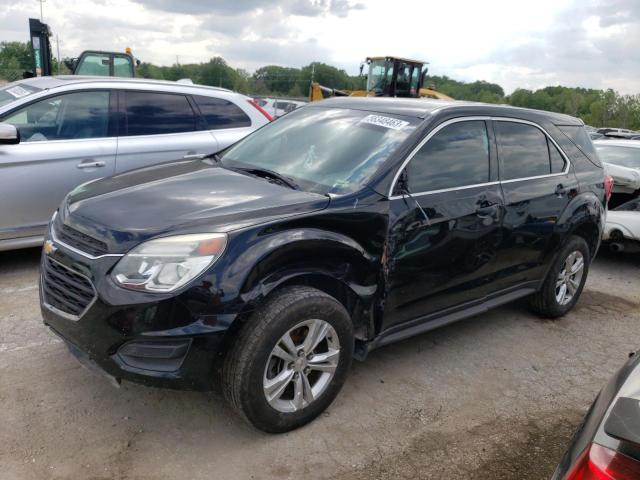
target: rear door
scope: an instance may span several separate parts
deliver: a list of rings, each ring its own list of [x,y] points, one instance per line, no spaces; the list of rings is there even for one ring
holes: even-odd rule
[[[121,116],[120,133],[118,143],[116,169],[118,173],[134,169],[177,160],[195,158],[199,156],[214,153],[219,150],[218,143],[213,134],[207,130],[187,95],[178,93],[156,92],[133,90],[123,90],[118,93]]]
[[[252,125],[252,120],[244,110],[230,100],[211,96],[197,95],[193,95],[192,98],[196,106],[203,118],[207,128],[216,139],[220,150],[224,149],[243,138],[256,129]]]
[[[503,224],[505,236],[499,259],[503,274],[500,281],[506,286],[539,279],[544,265],[545,255],[558,247],[561,236],[557,229],[558,222],[570,201],[578,192],[578,183],[568,159],[561,151],[555,141],[538,126],[529,122],[514,120],[494,120],[501,174],[501,183],[505,200],[506,212]]]
[[[496,270],[495,257],[501,241],[501,226],[504,207],[498,179],[496,152],[488,125],[488,119],[458,119],[443,125],[427,136],[427,141],[415,153],[398,179],[401,187],[405,174],[407,194],[397,186],[390,200],[391,220],[388,250],[389,287],[385,310],[384,328],[480,299],[492,291],[493,274]]]
[[[0,145],[0,203],[3,213],[0,217],[0,239],[43,235],[46,224],[67,193],[79,184],[114,173],[117,140],[113,130],[112,116],[110,112],[110,92],[106,90],[88,90],[55,95],[36,101],[5,114],[1,121],[17,126],[21,135],[21,142],[16,145]]]

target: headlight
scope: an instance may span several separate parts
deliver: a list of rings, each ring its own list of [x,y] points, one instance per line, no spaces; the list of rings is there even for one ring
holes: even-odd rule
[[[154,292],[171,292],[184,285],[196,277],[217,260],[222,254],[227,244],[227,235],[219,233],[211,234],[192,234],[160,238],[143,243],[132,250],[119,261],[112,273],[112,278],[119,286],[130,289]]]

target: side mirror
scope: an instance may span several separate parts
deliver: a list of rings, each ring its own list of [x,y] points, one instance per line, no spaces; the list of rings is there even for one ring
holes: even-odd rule
[[[20,134],[18,129],[14,125],[6,123],[0,123],[0,144],[16,144],[20,143]]]

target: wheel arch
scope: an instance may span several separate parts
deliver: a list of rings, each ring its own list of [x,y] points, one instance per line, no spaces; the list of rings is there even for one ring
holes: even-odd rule
[[[227,271],[236,277],[237,299],[241,306],[226,335],[226,343],[231,343],[235,332],[247,322],[253,312],[273,293],[288,286],[301,285],[313,287],[337,299],[345,308],[353,320],[355,338],[366,339],[371,331],[369,321],[378,289],[378,275],[380,254],[370,252],[352,238],[342,234],[318,229],[295,229],[264,235],[256,235],[246,243],[246,250]]]
[[[563,245],[571,235],[576,235],[584,239],[589,247],[591,260],[595,257],[599,247],[605,227],[606,212],[604,206],[599,198],[592,191],[588,191],[576,196],[565,209],[559,221],[559,225],[567,225],[564,229],[565,233],[565,237],[562,243]]]

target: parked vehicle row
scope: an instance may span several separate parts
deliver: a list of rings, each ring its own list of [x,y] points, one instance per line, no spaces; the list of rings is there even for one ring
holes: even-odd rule
[[[56,207],[68,192],[78,185],[92,180],[159,163],[211,154],[227,147],[268,122],[271,118],[248,97],[224,89],[149,80],[70,76],[66,77],[39,77],[12,83],[0,89],[0,142],[4,144],[0,148],[0,203],[3,207],[3,214],[0,218],[0,250],[38,245],[42,243],[46,225]]]
[[[372,349],[484,311],[521,297],[529,297],[532,308],[541,315],[558,318],[577,303],[603,232],[608,183],[582,123],[573,117],[500,106],[408,99],[334,98],[292,112],[236,143],[222,154],[153,166],[86,184],[70,192],[49,224],[42,261],[41,306],[45,324],[65,340],[73,352],[114,378],[180,388],[209,389],[219,385],[230,403],[255,426],[269,432],[284,432],[311,421],[333,401],[344,382],[352,357],[363,359]]]

